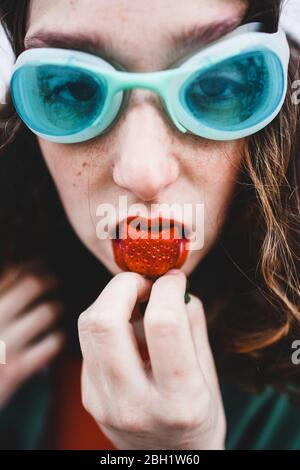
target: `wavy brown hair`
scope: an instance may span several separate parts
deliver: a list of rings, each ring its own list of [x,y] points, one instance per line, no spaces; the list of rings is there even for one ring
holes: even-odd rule
[[[191,291],[202,298],[207,313],[210,336],[220,374],[230,375],[252,390],[259,390],[268,384],[300,394],[300,369],[291,362],[293,340],[300,339],[300,325],[299,238],[300,216],[299,187],[300,149],[297,144],[298,108],[293,102],[292,82],[298,76],[298,48],[290,38],[292,57],[290,63],[288,92],[283,108],[274,121],[261,131],[246,139],[241,173],[237,182],[235,196],[219,240],[190,277]],[[35,136],[26,128],[16,115],[8,96],[8,103],[2,110],[0,118],[0,150],[0,261],[2,270],[12,264],[19,264],[36,259],[42,259],[47,269],[54,271],[61,278],[66,302],[75,313],[68,321],[74,326],[74,316],[98,294],[100,278],[104,283],[109,277],[109,273],[82,245],[68,224],[53,183],[42,158]],[[17,56],[23,51],[28,2],[23,0],[0,0],[1,17]],[[264,23],[266,31],[273,32],[278,28],[281,0],[251,0],[244,22],[259,20]],[[79,264],[82,268],[76,272],[73,267]],[[75,292],[83,292],[81,299]],[[78,271],[85,273],[81,278]],[[87,271],[90,277],[86,282]]]

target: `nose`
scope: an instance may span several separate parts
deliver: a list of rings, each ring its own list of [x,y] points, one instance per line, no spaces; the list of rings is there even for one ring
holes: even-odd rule
[[[168,127],[164,121],[158,108],[155,104],[157,97],[152,98],[152,93],[140,90],[136,90],[131,94],[132,101],[128,107],[123,121],[120,126],[118,144],[118,152],[114,166],[113,173],[114,180],[117,185],[130,191],[143,201],[149,201],[154,199],[168,186],[175,182],[179,174],[179,163],[174,153],[171,145],[172,141]]]

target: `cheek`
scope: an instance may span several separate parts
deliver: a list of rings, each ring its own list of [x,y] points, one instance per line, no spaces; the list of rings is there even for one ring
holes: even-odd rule
[[[79,236],[85,238],[89,237],[92,229],[91,222],[89,215],[89,198],[90,158],[86,148],[79,146],[55,144],[39,138],[39,144],[46,164],[53,179],[68,218]]]
[[[219,197],[217,193],[224,196],[232,191],[236,181],[237,176],[240,170],[244,148],[244,140],[239,141],[225,142],[219,142],[209,141],[205,142],[198,153],[192,165],[191,171],[194,175],[193,178],[198,181],[199,187],[203,187],[203,192],[209,195],[215,194],[215,197]]]
[[[200,201],[205,204],[205,211],[206,231],[209,239],[214,239],[219,232],[223,224],[231,202],[240,172],[244,148],[244,141],[229,142],[225,143],[207,142],[201,150],[201,157],[197,159],[197,163],[193,165],[193,179],[194,183],[198,188]]]
[[[94,146],[86,143],[71,145],[65,145],[53,143],[42,139],[38,139],[39,144],[42,154],[56,187],[67,217],[78,236],[86,245],[92,247],[95,242],[96,233],[95,228],[95,219],[92,215],[96,213],[94,206],[94,199],[96,198],[98,202],[103,199],[103,192],[107,191],[105,184],[109,179],[108,177],[110,169],[108,153],[105,146],[94,148]]]
[[[211,165],[209,165],[209,173],[205,175],[206,179],[207,194],[215,200],[220,205],[224,206],[228,205],[236,185],[237,179],[238,178],[241,166],[243,151],[242,147],[235,148],[232,144],[227,146],[227,148],[224,147],[221,153],[212,159]]]
[[[51,174],[58,191],[63,202],[66,203],[69,199],[76,200],[88,195],[88,186],[87,188],[90,162],[89,156],[86,150],[77,148],[72,145],[64,145],[52,143],[42,139],[39,139],[39,145],[46,164]]]

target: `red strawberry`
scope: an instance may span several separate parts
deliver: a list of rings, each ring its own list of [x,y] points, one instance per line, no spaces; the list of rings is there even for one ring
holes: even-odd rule
[[[149,277],[154,278],[161,276],[171,269],[176,268],[180,268],[186,260],[188,252],[186,245],[187,240],[183,235],[183,228],[181,224],[159,218],[151,221],[140,217],[128,217],[118,228],[118,238],[113,240],[113,249],[115,260],[119,267],[125,271],[133,271]]]

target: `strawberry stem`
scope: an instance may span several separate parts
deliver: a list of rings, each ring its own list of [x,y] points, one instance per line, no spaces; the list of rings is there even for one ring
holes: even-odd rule
[[[185,295],[184,293],[184,298],[185,304],[188,304],[190,302],[191,298],[188,292],[188,291],[190,287],[189,279],[187,279],[186,288]]]

